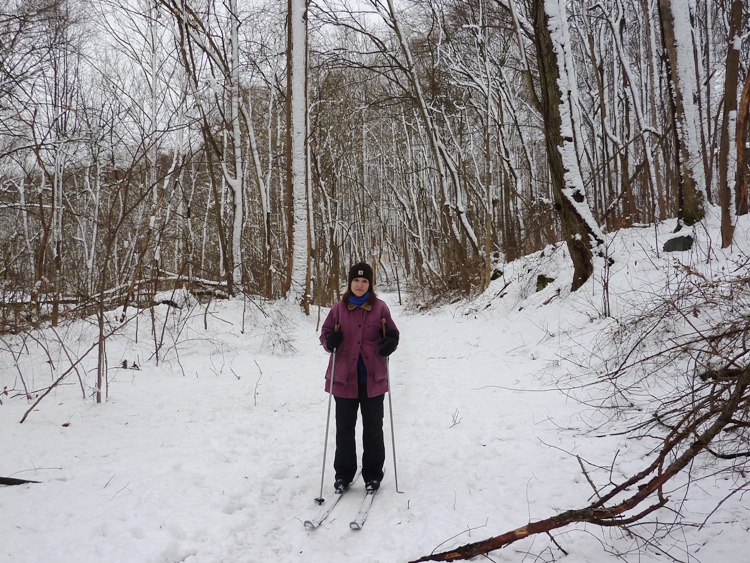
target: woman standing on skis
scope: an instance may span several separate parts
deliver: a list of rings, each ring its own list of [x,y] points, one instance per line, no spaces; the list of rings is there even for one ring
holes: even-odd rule
[[[326,350],[332,353],[326,375],[326,392],[330,392],[333,377],[333,393],[336,403],[336,449],[334,461],[336,492],[345,491],[356,475],[357,461],[355,430],[358,410],[361,410],[363,423],[363,443],[362,476],[369,491],[377,490],[383,477],[385,450],[383,432],[384,396],[388,389],[387,357],[396,350],[399,340],[399,333],[387,305],[376,297],[373,287],[373,270],[366,262],[360,262],[351,267],[348,276],[347,290],[340,301],[333,306],[323,324],[320,341]]]

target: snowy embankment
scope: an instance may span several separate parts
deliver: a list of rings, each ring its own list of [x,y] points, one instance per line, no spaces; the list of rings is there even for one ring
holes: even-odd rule
[[[316,314],[306,319],[293,305],[236,300],[200,305],[187,298],[182,309],[157,306],[157,340],[164,340],[156,363],[150,313],[145,312],[108,340],[108,400],[99,406],[92,399],[96,359],[94,353],[19,424],[28,407],[19,372],[34,396],[68,368],[69,359],[89,348],[97,336],[92,323],[79,322],[58,330],[66,349],[57,346],[50,330],[19,346],[20,337],[4,337],[0,354],[0,385],[9,391],[0,404],[0,476],[34,480],[40,483],[0,488],[0,560],[17,563],[162,562],[400,562],[488,537],[590,502],[593,493],[577,457],[612,469],[613,479],[640,469],[647,447],[604,432],[597,438],[585,432],[602,418],[598,411],[571,398],[581,391],[560,384],[586,378],[591,359],[608,357],[604,336],[616,321],[602,317],[601,271],[580,292],[569,294],[570,268],[562,250],[550,251],[512,264],[480,299],[418,314],[397,304],[394,295],[384,293],[402,333],[402,343],[390,361],[400,493],[395,490],[389,426],[386,419],[387,474],[364,529],[357,532],[348,529],[364,488],[359,482],[320,529],[307,532],[301,522],[317,512],[327,401],[322,382],[327,356],[318,344]],[[610,303],[615,318],[665,290],[677,259],[720,274],[730,254],[715,249],[706,261],[706,232],[718,232],[714,225],[695,234],[699,244],[690,252],[657,255],[654,229],[631,229],[610,239],[616,261],[609,275]],[[673,549],[693,552],[704,562],[744,562],[750,513],[737,495],[710,514],[733,483],[702,481],[700,487],[674,491],[676,498],[685,498],[680,519],[705,526],[666,540]],[[556,547],[547,536],[528,539],[492,555],[494,561],[548,560],[579,562],[621,561],[608,551],[633,549],[637,542],[610,530],[579,526],[555,532]],[[747,254],[747,223],[742,223],[733,252]],[[540,292],[534,292],[537,273],[557,280]],[[333,472],[328,466],[324,496],[330,497]],[[666,509],[654,515],[665,521],[676,517]],[[643,551],[631,560],[661,559]],[[660,246],[670,225],[660,228]]]

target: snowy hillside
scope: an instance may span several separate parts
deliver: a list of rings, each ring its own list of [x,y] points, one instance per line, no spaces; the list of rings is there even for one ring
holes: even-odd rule
[[[318,311],[306,319],[294,305],[237,299],[201,305],[184,295],[181,309],[158,305],[155,338],[148,311],[134,318],[107,343],[108,400],[99,406],[92,400],[96,361],[94,351],[19,424],[36,397],[96,341],[95,323],[80,322],[28,338],[4,336],[0,353],[0,389],[7,388],[0,407],[0,476],[39,481],[35,484],[0,487],[0,560],[16,563],[171,562],[208,563],[291,562],[403,562],[479,540],[591,502],[593,491],[587,477],[632,475],[646,465],[651,444],[617,435],[617,416],[596,407],[605,403],[603,388],[583,385],[620,352],[609,337],[622,319],[634,317],[678,285],[685,265],[709,278],[747,275],[750,226],[745,216],[739,224],[733,249],[719,250],[718,224],[695,228],[696,246],[688,252],[658,253],[673,224],[651,228],[623,230],[607,239],[615,262],[606,274],[600,260],[593,280],[573,295],[568,290],[572,274],[563,248],[551,249],[509,265],[481,298],[425,312],[398,304],[395,295],[383,292],[401,332],[401,345],[390,361],[399,493],[395,489],[389,425],[386,419],[386,476],[363,530],[349,529],[365,487],[358,482],[319,530],[307,531],[301,522],[317,513],[327,402],[322,383],[328,356],[317,343]],[[682,477],[668,491],[673,504],[649,516],[648,521],[689,523],[664,533],[662,548],[684,561],[739,563],[746,561],[750,510],[740,494],[721,501],[741,483],[721,477],[686,487]],[[667,560],[656,548],[647,549],[638,537],[591,525],[578,525],[528,539],[491,554],[492,561],[565,561],[571,563],[621,561],[613,552],[626,553],[625,561]],[[325,497],[331,498],[332,468],[327,467]],[[537,293],[539,274],[555,280]],[[711,468],[694,466],[694,476],[710,474]],[[163,341],[157,366],[154,341]],[[21,374],[33,399],[26,401]],[[609,300],[601,291],[607,281]]]

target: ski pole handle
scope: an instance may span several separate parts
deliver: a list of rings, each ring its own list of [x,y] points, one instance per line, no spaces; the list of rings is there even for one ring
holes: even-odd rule
[[[334,332],[336,333],[340,332],[340,324],[338,323],[336,323],[334,327]],[[334,347],[332,351],[334,355],[338,346],[336,347]],[[335,362],[335,357],[334,360]]]

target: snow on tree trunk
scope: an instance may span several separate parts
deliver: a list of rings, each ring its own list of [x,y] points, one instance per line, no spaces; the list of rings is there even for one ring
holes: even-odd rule
[[[231,32],[231,91],[230,96],[232,131],[234,154],[234,176],[225,172],[229,184],[232,190],[234,214],[232,232],[232,259],[233,264],[232,275],[233,284],[236,288],[242,284],[242,231],[244,215],[242,178],[244,177],[243,170],[239,104],[240,99],[239,88],[239,39],[238,35],[239,21],[237,9],[237,0],[231,0],[230,8]]]
[[[679,219],[687,225],[691,225],[701,220],[705,216],[706,191],[704,170],[700,147],[700,121],[697,104],[698,92],[695,67],[696,58],[693,49],[701,48],[694,39],[695,35],[689,16],[696,9],[693,0],[659,0],[663,39],[667,53],[667,65],[669,78],[677,144],[678,172],[681,193]]]
[[[736,166],[735,192],[736,202],[736,211],[737,215],[743,215],[748,213],[748,166],[749,162],[748,158],[748,153],[750,153],[750,128],[748,123],[750,119],[750,70],[746,75],[745,81],[740,98],[740,103],[737,115],[736,124],[735,140],[737,165]]]
[[[731,245],[736,221],[736,203],[734,195],[735,175],[737,161],[736,156],[736,147],[731,141],[736,135],[738,98],[737,93],[739,80],[740,52],[741,46],[742,0],[733,0],[729,20],[729,31],[724,90],[724,105],[720,135],[719,160],[719,199],[721,210],[722,249]]]
[[[307,190],[307,138],[306,59],[307,37],[307,12],[305,0],[288,0],[288,50],[287,89],[288,97],[287,120],[287,175],[288,189],[291,194],[292,218],[289,228],[291,249],[287,297],[299,301],[308,313],[309,305],[308,248],[309,237],[307,213],[308,213]]]
[[[576,124],[577,88],[564,3],[557,0],[535,0],[533,8],[534,16],[535,40],[540,73],[542,111],[545,125],[545,137],[553,191],[557,208],[560,214],[563,231],[574,266],[574,277],[571,289],[575,291],[582,286],[593,273],[593,252],[600,254],[604,238],[593,216],[587,202],[575,146]]]

